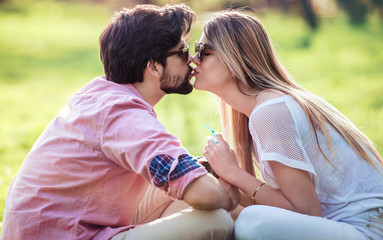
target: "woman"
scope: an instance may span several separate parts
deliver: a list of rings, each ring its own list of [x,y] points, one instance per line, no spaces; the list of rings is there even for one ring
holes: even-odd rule
[[[234,151],[230,149],[229,144],[218,134],[214,140],[209,140],[204,149],[204,155],[215,172],[223,179],[239,188],[243,194],[241,203],[244,207],[235,223],[235,234],[238,239],[383,239],[383,174],[382,159],[372,143],[344,116],[328,103],[299,86],[288,74],[276,57],[269,38],[264,28],[257,19],[239,12],[224,12],[219,14],[205,25],[201,40],[196,46],[197,54],[194,58],[195,67],[195,89],[210,91],[221,99],[222,124],[224,128],[231,124],[234,146]],[[265,183],[255,176],[254,164],[259,168]]]

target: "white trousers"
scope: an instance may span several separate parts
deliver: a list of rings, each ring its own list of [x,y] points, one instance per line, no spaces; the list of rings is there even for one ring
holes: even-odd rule
[[[260,205],[254,205],[246,208],[241,212],[235,224],[235,240],[249,240],[253,239],[260,240],[320,240],[361,240],[372,239],[376,240],[383,239],[383,214],[377,208],[347,219],[348,223],[330,220],[325,218],[306,215],[279,208]]]
[[[234,223],[229,213],[223,209],[211,210],[207,211],[194,209],[188,205],[183,201],[178,200],[174,200],[156,188],[150,186],[146,192],[135,215],[132,219],[130,224],[135,225],[139,225],[134,228],[120,233],[114,236],[111,240],[232,240],[234,236]]]

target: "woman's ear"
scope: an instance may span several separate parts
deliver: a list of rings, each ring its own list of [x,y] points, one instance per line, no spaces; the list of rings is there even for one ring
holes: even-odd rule
[[[161,78],[161,77],[163,73],[163,66],[159,63],[155,61],[152,60],[148,62],[146,68],[150,75],[152,75],[154,77]]]

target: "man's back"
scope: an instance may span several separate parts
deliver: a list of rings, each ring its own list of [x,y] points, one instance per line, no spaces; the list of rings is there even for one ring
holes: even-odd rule
[[[156,153],[166,149],[167,154],[176,156],[188,153],[182,148],[178,139],[166,133],[166,129],[156,120],[153,108],[143,100],[133,86],[116,84],[99,77],[92,81],[81,90],[73,95],[59,114],[49,125],[35,144],[25,160],[9,191],[6,205],[2,237],[11,236],[17,239],[41,239],[43,235],[47,239],[89,239],[96,236],[108,239],[118,232],[129,228],[129,223],[149,182],[153,179],[149,172],[150,164]],[[160,143],[156,145],[156,138],[165,138]],[[206,173],[201,169],[196,169],[199,175]],[[146,144],[142,142],[147,138],[152,139]],[[182,192],[183,187],[177,186],[177,190]]]

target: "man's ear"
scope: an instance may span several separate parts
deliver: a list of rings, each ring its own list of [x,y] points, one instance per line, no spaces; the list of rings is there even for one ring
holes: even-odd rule
[[[146,68],[148,70],[149,74],[155,77],[161,78],[161,77],[163,73],[163,66],[159,63],[155,61],[152,60],[148,62]]]

